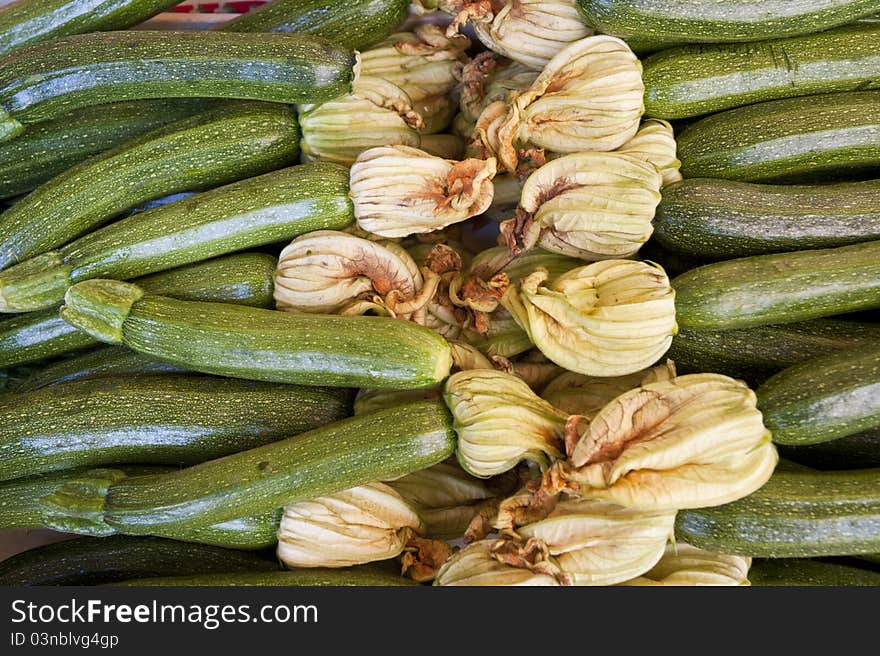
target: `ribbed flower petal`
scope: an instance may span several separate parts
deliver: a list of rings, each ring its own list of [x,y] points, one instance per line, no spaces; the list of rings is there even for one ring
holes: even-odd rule
[[[677,145],[672,127],[667,121],[656,119],[651,119],[642,123],[636,135],[616,151],[646,160],[655,166],[661,174],[663,179],[663,187],[683,179],[680,170],[681,163],[677,158]]]
[[[680,542],[667,545],[665,553],[659,562],[650,570],[641,576],[621,584],[632,586],[749,586],[748,574],[751,564],[751,557],[720,554],[706,551]]]
[[[560,582],[552,575],[533,572],[527,569],[512,566],[499,561],[493,555],[493,550],[500,540],[487,539],[471,543],[456,553],[441,567],[434,581],[435,586],[559,586]]]

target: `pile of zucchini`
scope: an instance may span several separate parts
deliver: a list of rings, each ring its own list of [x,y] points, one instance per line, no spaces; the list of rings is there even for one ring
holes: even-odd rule
[[[176,4],[175,0],[13,0],[0,8],[0,557],[0,585],[880,585],[880,26],[877,2],[570,0],[464,3],[459,0],[276,0],[209,30],[154,30],[141,24]],[[50,530],[50,544],[21,552],[15,536],[34,529]]]

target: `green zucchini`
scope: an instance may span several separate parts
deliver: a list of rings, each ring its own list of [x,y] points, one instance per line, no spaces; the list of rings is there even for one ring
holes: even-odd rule
[[[177,0],[18,0],[0,9],[0,56],[27,44],[68,35],[89,32],[124,29],[137,24],[177,4]]]
[[[777,373],[757,389],[758,407],[763,414],[765,424],[772,434],[773,440],[776,444],[803,445],[824,442],[880,427],[880,340],[869,345],[808,360]]]
[[[709,178],[692,178],[664,187],[661,202],[657,209],[653,237],[665,248],[696,257],[718,259],[726,259],[767,253],[824,248],[880,239],[880,180],[816,185],[765,185]]]
[[[880,342],[880,324],[829,319],[816,319],[811,321],[763,326],[736,330],[693,330],[682,327],[674,337],[667,356],[675,361],[677,369],[682,373],[714,372],[744,380],[753,386],[759,385],[771,376],[786,368],[813,358]]]
[[[833,179],[850,179],[876,176],[880,169],[880,91],[860,91],[791,98],[766,102],[728,110],[700,119],[683,130],[677,135],[678,152],[684,178],[707,177],[756,182],[792,183],[807,182],[826,182]]]
[[[671,39],[699,43],[754,41],[812,33],[848,23],[877,12],[877,0],[725,0],[721,3],[717,0],[578,0],[578,7],[588,23],[603,33],[625,38],[629,36]]]
[[[749,570],[748,579],[753,586],[880,586],[880,573],[869,570],[837,563],[801,558],[783,558],[779,559],[755,559]]]
[[[750,43],[693,45],[665,50],[644,60],[645,104],[647,116],[668,119],[678,119],[692,117],[759,102],[797,96],[846,91],[859,91],[880,88],[880,24],[858,23],[816,34]]]
[[[236,251],[292,239],[300,234],[321,229],[343,229],[354,221],[352,202],[349,197],[348,169],[334,164],[317,162],[287,168],[223,186],[147,211],[134,214],[90,233],[60,248],[14,266],[0,273],[0,311],[19,312],[53,307],[62,302],[68,285],[91,278],[127,279],[173,268]]]
[[[309,431],[350,415],[350,396],[345,390],[277,384],[218,377],[168,374],[129,378],[80,380],[0,399],[0,481],[58,470],[121,464],[192,465]]]
[[[353,80],[353,52],[323,39],[306,35],[276,33],[259,34],[189,31],[180,32],[125,30],[69,36],[22,47],[0,59],[0,141],[16,136],[25,130],[26,125],[56,118],[66,112],[91,105],[148,98],[215,97],[260,100],[290,104],[322,102],[348,92]]]
[[[0,269],[63,245],[118,215],[147,201],[176,192],[207,189],[271,171],[294,163],[298,153],[298,123],[294,110],[286,105],[242,101],[225,103],[209,111],[171,123],[83,162],[47,182],[0,215]]]
[[[111,584],[117,586],[254,586],[292,587],[311,586],[416,586],[420,584],[385,568],[369,565],[337,569],[323,568],[307,568],[288,571],[244,572],[216,573],[142,578]]]
[[[821,443],[793,446],[778,445],[778,449],[781,455],[791,460],[819,470],[859,469],[880,467],[880,427],[870,430]]]
[[[677,539],[697,547],[717,552],[771,558],[833,556],[876,553],[880,548],[880,468],[850,471],[816,472],[776,472],[764,486],[752,494],[735,502],[712,508],[682,510],[677,514],[675,531]]]
[[[274,307],[274,275],[277,259],[271,255],[260,253],[237,253],[136,279],[138,285],[149,292],[193,301],[224,302],[264,308]],[[56,307],[46,310],[14,316],[0,322],[0,368],[43,360],[99,344],[100,341],[78,330],[60,318]]]
[[[199,527],[317,497],[373,481],[391,479],[438,463],[453,454],[455,439],[450,415],[441,401],[426,401],[406,404],[339,421],[300,435],[171,473],[127,478],[110,487],[105,503],[104,520],[108,525],[128,534],[151,534],[157,529]]]
[[[217,29],[230,32],[285,32],[314,35],[325,38],[342,46],[358,50],[375,44],[383,40],[402,26],[407,17],[410,4],[409,0],[350,0],[346,2],[335,0],[275,0],[268,4],[257,8],[221,25]]]
[[[83,537],[50,544],[25,551],[0,562],[0,586],[46,586],[69,585],[86,586],[111,583],[141,577],[197,575],[242,572],[266,572],[280,569],[277,561],[260,554],[153,537],[108,536],[103,538]]]
[[[672,285],[676,292],[676,317],[680,326],[689,329],[726,330],[781,323],[789,323],[880,307],[880,240],[833,248],[754,256],[709,264],[687,272],[673,279]]]
[[[87,159],[162,126],[209,108],[216,102],[202,99],[164,99],[124,102],[89,107],[65,114],[57,119],[36,124],[18,138],[0,143],[0,198],[8,198],[31,191],[66,170]]]

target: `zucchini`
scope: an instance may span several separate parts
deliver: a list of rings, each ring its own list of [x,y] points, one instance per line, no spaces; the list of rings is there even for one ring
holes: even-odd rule
[[[0,269],[67,243],[125,211],[146,202],[175,192],[206,189],[275,170],[294,162],[298,153],[298,124],[294,109],[284,105],[243,101],[226,103],[209,111],[171,123],[81,163],[44,184],[0,215]]]
[[[691,329],[726,330],[781,323],[787,323],[880,307],[880,240],[828,249],[798,251],[778,254],[759,255],[709,264],[687,272],[675,278],[671,284],[676,292],[677,321],[681,327]]]
[[[277,259],[271,255],[260,253],[237,253],[136,279],[137,283],[146,291],[188,300],[231,303],[264,308],[273,307],[274,275]],[[0,367],[8,367],[55,357],[71,351],[96,345],[101,342],[68,324],[59,315],[56,307],[42,311],[14,316],[0,322]]]
[[[416,389],[436,386],[449,375],[452,359],[450,346],[442,336],[421,325],[389,317],[297,314],[227,304],[182,301],[163,296],[145,295],[139,287],[123,282],[99,279],[82,282],[68,289],[61,318],[104,342],[126,345],[133,350],[195,371],[233,377],[276,382],[383,389]]]
[[[226,32],[287,32],[319,36],[345,47],[359,50],[380,42],[402,26],[408,15],[410,2],[406,0],[349,0],[343,3],[336,0],[275,0],[269,4],[259,7],[215,28]]]
[[[266,572],[279,569],[277,561],[260,554],[153,537],[110,536],[102,538],[80,537],[39,547],[20,553],[0,562],[0,586],[46,586],[69,585],[86,586],[111,583],[140,577],[196,575],[242,572]]]
[[[749,570],[748,578],[752,586],[880,586],[880,573],[869,570],[837,563],[801,558],[755,559]]]
[[[70,36],[22,47],[0,59],[0,141],[17,136],[30,124],[53,119],[69,111],[97,104],[149,98],[212,97],[260,100],[289,104],[324,102],[350,91],[353,78],[353,52],[318,37],[284,33],[257,34],[198,31],[156,31],[124,30]]]
[[[880,428],[875,428],[867,431],[815,444],[792,446],[779,445],[778,450],[783,456],[793,461],[820,470],[855,469],[880,467]]]
[[[657,209],[653,237],[665,248],[699,258],[726,259],[766,253],[824,248],[880,239],[880,180],[816,185],[765,185],[709,178],[692,178],[664,187],[661,202]]]
[[[755,41],[817,32],[848,23],[877,12],[877,0],[725,0],[721,3],[717,0],[577,0],[579,8],[588,23],[603,33],[623,37],[647,37],[701,43]]]
[[[0,400],[0,481],[63,469],[123,464],[192,465],[308,431],[350,415],[348,391],[212,377],[170,374],[138,377],[73,381]]]
[[[89,32],[123,29],[138,24],[176,4],[178,0],[19,0],[0,9],[0,56],[27,44],[68,35]]]
[[[158,528],[178,530],[226,521],[231,518],[257,513],[328,494],[376,480],[386,480],[429,467],[452,455],[456,443],[450,416],[442,401],[425,401],[405,404],[336,422],[298,436],[169,473],[127,478],[110,487],[105,501],[104,522],[126,534],[151,534]]]
[[[57,119],[36,124],[18,138],[0,143],[0,198],[8,198],[31,191],[66,170],[87,159],[162,126],[210,107],[214,101],[199,99],[161,100],[123,102],[89,107],[63,115]]]
[[[880,40],[880,24],[858,23],[816,34],[751,43],[711,44],[673,48],[656,54],[644,60],[645,104],[647,116],[668,119],[678,119],[692,117],[759,102],[797,96],[846,91],[860,91],[880,88],[880,55],[877,45]]]
[[[799,445],[820,443],[872,429],[880,428],[880,340],[869,345],[808,360],[777,373],[757,389],[758,407],[763,414],[765,424],[772,434],[773,440],[776,444]]]
[[[324,568],[306,568],[289,571],[233,572],[224,574],[218,573],[143,578],[120,582],[112,585],[121,586],[213,586],[262,586],[285,587],[320,586],[416,586],[420,585],[411,579],[403,577],[398,573],[372,564],[370,565],[336,569]]]
[[[161,271],[240,250],[284,241],[313,230],[345,228],[354,221],[352,202],[349,197],[348,169],[334,164],[317,162],[287,168],[223,186],[147,211],[134,214],[90,233],[60,248],[19,264],[0,273],[0,308],[8,312],[28,311],[52,307],[62,303],[67,286],[79,281],[98,277],[126,279]]]
[[[681,173],[685,178],[706,177],[755,182],[793,183],[802,182],[826,182],[833,179],[851,180],[857,177],[876,177],[880,169],[880,91],[860,91],[791,98],[766,102],[728,110],[700,119],[680,132],[677,139]]]
[[[776,558],[832,556],[876,553],[880,548],[880,468],[850,471],[820,472],[776,472],[763,487],[743,499],[717,507],[678,511],[675,532],[677,539],[700,548],[722,553],[752,556],[758,558]]]
[[[786,368],[813,358],[880,342],[880,324],[829,319],[816,319],[811,321],[763,326],[737,330],[694,330],[682,328],[675,336],[667,356],[675,361],[677,369],[682,373],[713,372],[744,380],[753,386],[759,385],[771,376]]]

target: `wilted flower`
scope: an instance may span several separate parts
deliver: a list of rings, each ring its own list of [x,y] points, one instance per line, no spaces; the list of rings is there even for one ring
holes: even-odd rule
[[[533,572],[528,569],[512,566],[498,560],[494,555],[496,545],[503,544],[506,540],[486,539],[469,544],[451,557],[440,569],[434,581],[434,585],[441,586],[558,586],[562,584],[551,574]]]
[[[751,564],[751,557],[720,554],[704,550],[679,542],[667,545],[664,556],[653,568],[639,577],[625,582],[620,585],[639,586],[749,586],[748,574]]]
[[[643,123],[634,137],[620,147],[616,152],[631,155],[647,161],[654,165],[662,175],[663,181],[663,187],[683,179],[680,170],[681,163],[677,158],[677,145],[672,127],[667,121],[656,119],[650,119]]]

